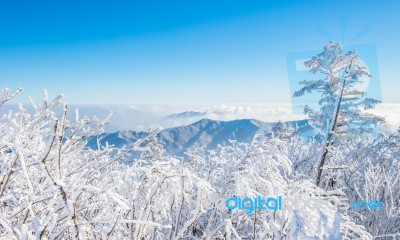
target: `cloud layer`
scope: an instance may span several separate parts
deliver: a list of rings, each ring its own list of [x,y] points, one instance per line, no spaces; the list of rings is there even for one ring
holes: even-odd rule
[[[157,128],[168,128],[183,125],[187,125],[205,118],[225,121],[239,119],[255,119],[267,122],[288,121],[306,119],[306,115],[295,114],[293,113],[291,104],[277,103],[279,104],[240,104],[218,105],[71,105],[69,113],[73,113],[75,109],[79,109],[80,116],[96,116],[103,120],[110,112],[113,112],[112,122],[106,129],[107,132],[113,132],[121,130],[127,130],[146,131]],[[400,104],[380,104],[372,112],[378,115],[385,117],[387,122],[383,129],[389,131],[393,131],[400,127]],[[74,119],[74,114],[69,114],[70,120]],[[16,108],[8,105],[8,109]]]

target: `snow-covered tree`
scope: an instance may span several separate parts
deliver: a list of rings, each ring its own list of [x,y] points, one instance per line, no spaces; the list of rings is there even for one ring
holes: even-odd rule
[[[86,140],[91,136],[100,134],[109,118],[103,121],[96,118],[80,117],[77,110],[75,121],[67,121],[68,105],[62,102],[62,96],[57,97],[50,102],[46,91],[42,101],[39,105],[32,100],[33,113],[29,113],[21,104],[18,111],[2,112],[0,119],[0,220],[0,238],[15,239],[77,239],[107,237],[112,235],[116,221],[121,212],[129,208],[126,201],[121,195],[116,192],[115,186],[119,184],[120,160],[128,156],[130,149],[115,149],[110,147],[100,148],[95,151],[86,147]],[[14,95],[8,95],[8,90],[3,90],[3,97],[2,104]]]
[[[363,77],[371,77],[366,68],[361,62],[355,51],[344,52],[342,46],[337,43],[329,42],[324,48],[322,52],[305,62],[305,66],[309,68],[311,73],[315,74],[317,79],[304,80],[299,83],[304,86],[299,90],[295,92],[294,97],[299,97],[307,93],[318,92],[322,95],[319,101],[320,109],[313,109],[306,106],[303,112],[309,116],[309,124],[317,129],[323,137],[325,145],[318,163],[316,181],[317,185],[320,184],[323,168],[329,155],[330,148],[336,138],[345,136],[358,136],[364,134],[369,134],[376,130],[377,125],[383,123],[384,119],[365,111],[372,108],[380,101],[367,97],[365,92],[358,89],[358,87],[362,82]]]
[[[46,92],[40,105],[32,101],[33,113],[29,113],[21,104],[17,111],[2,112],[0,122],[0,239],[198,239],[371,239],[370,235],[362,225],[357,224],[344,212],[332,204],[340,190],[331,192],[317,187],[309,180],[295,178],[286,142],[278,138],[268,139],[258,135],[251,144],[233,141],[227,146],[221,146],[205,155],[190,153],[190,162],[165,154],[156,136],[157,132],[149,133],[147,137],[136,142],[118,149],[108,144],[102,145],[98,139],[98,149],[90,149],[87,144],[89,137],[100,136],[109,119],[102,121],[95,118],[79,117],[77,110],[74,122],[67,119],[68,105],[62,102],[62,95],[49,102]],[[293,206],[279,210],[264,210],[256,209],[249,215],[242,209],[229,210],[224,204],[227,199],[234,196],[247,197],[275,197],[279,195],[308,199],[313,196],[324,196],[320,205],[311,207]],[[14,96],[4,90],[0,106]],[[142,154],[130,155],[137,150]]]

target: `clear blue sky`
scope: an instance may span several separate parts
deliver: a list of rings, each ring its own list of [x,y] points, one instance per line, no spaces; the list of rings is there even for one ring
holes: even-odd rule
[[[159,104],[164,103],[251,103],[290,102],[290,96],[286,58],[288,54],[321,48],[330,39],[353,45],[368,43],[375,43],[383,98],[383,102],[400,102],[400,72],[398,59],[400,55],[400,3],[396,1],[311,1],[259,0],[145,1],[52,1],[0,1],[0,87],[24,88],[25,95],[39,96],[45,87],[53,95],[63,93],[69,103]]]

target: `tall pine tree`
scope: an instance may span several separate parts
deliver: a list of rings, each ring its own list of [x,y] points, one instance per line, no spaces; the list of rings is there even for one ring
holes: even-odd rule
[[[319,109],[313,109],[306,105],[303,112],[308,115],[309,123],[316,128],[317,128],[324,138],[324,146],[318,164],[316,182],[317,186],[320,184],[323,168],[329,156],[329,150],[333,142],[340,137],[358,136],[365,134],[369,134],[376,130],[377,125],[384,123],[383,119],[364,110],[373,109],[379,101],[366,96],[366,92],[358,89],[358,87],[362,82],[363,77],[371,77],[367,69],[361,62],[355,51],[344,52],[341,45],[330,41],[324,48],[322,52],[304,63],[317,78],[316,79],[304,80],[300,82],[302,88],[294,93],[294,97],[300,97],[307,93],[318,92],[322,94],[318,103],[320,107]]]

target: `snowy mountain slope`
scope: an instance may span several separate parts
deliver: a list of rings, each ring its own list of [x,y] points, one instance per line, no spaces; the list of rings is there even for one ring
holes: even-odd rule
[[[166,144],[166,148],[168,152],[178,155],[182,155],[185,151],[198,148],[212,149],[216,148],[219,144],[223,144],[229,139],[233,139],[242,142],[250,142],[257,133],[264,134],[269,130],[270,126],[266,126],[262,124],[257,124],[256,120],[237,120],[225,122],[223,121],[215,121],[207,119],[203,119],[190,125],[172,128],[160,132],[159,137]]]
[[[268,123],[252,119],[245,119],[229,121],[219,121],[207,119],[203,119],[192,124],[188,125],[164,129],[158,134],[159,138],[165,145],[167,152],[173,155],[181,156],[185,156],[185,152],[196,149],[201,149],[208,150],[216,148],[219,144],[224,145],[228,142],[229,139],[241,142],[251,142],[255,135],[258,134],[266,135],[270,134],[272,129],[278,123]],[[101,144],[103,145],[107,142],[117,147],[121,147],[124,145],[128,145],[147,135],[147,132],[125,131],[120,131],[113,133],[106,133],[101,135]],[[307,123],[306,119],[298,121],[286,122],[287,125],[291,127],[300,126],[305,126]],[[92,138],[88,144],[91,148],[96,148],[96,139]]]

